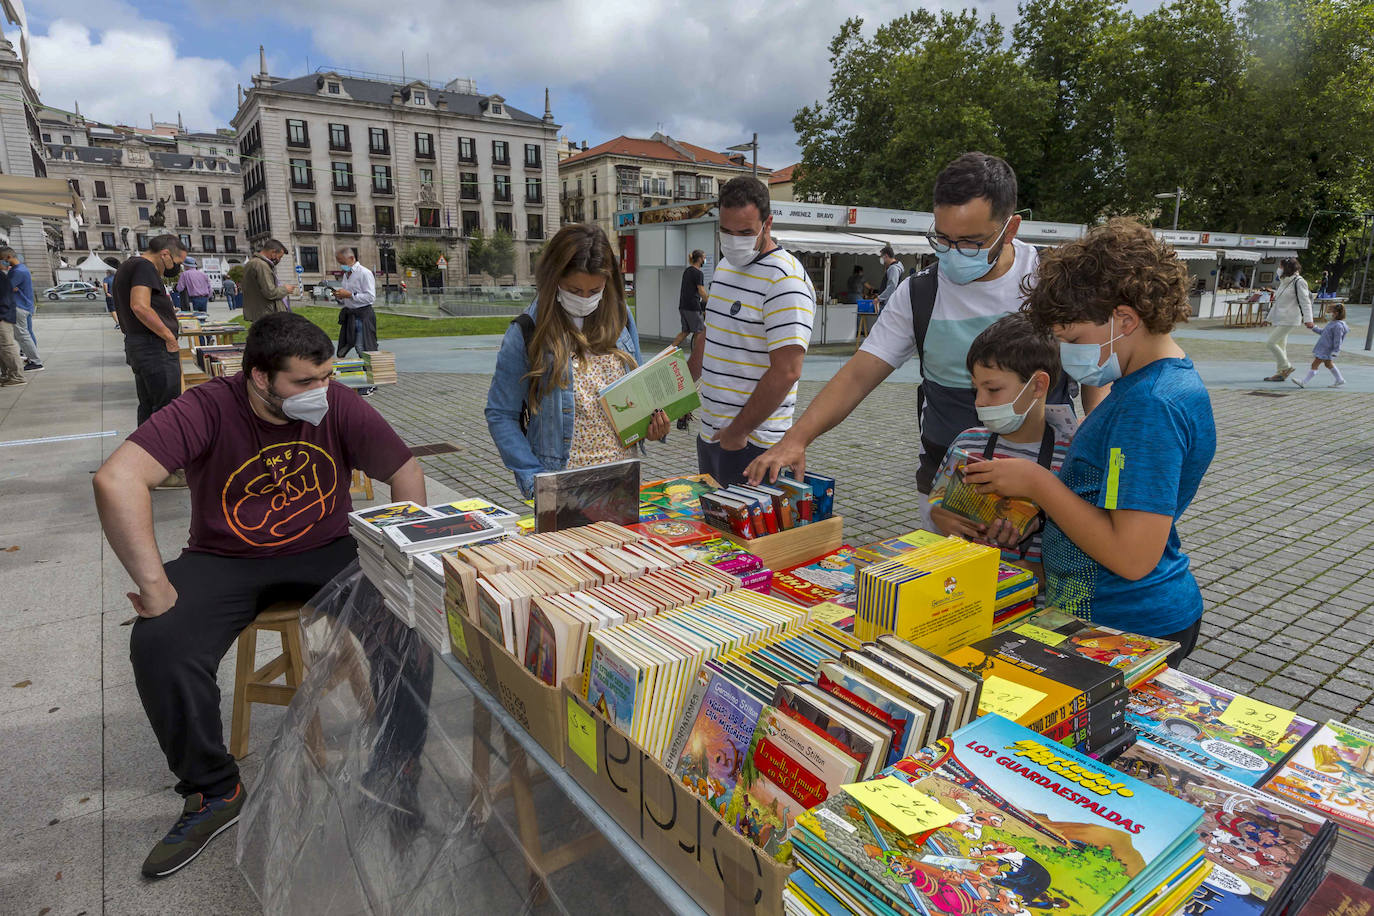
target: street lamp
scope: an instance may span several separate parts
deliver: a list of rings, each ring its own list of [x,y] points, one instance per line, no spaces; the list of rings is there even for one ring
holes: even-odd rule
[[[757,178],[758,165],[757,161],[758,143],[758,135],[755,131],[750,142],[736,145],[726,148],[730,151],[752,151],[753,155],[752,166],[752,175]]]
[[[1178,230],[1179,214],[1179,210],[1183,193],[1181,186],[1172,192],[1157,193],[1153,196],[1157,199],[1164,199],[1173,198],[1175,201],[1175,205],[1173,223],[1173,230]]]

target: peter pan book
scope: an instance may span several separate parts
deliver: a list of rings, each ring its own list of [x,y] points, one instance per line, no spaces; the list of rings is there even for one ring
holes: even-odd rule
[[[1055,913],[1070,916],[1123,913],[1180,874],[1184,883],[1200,881],[1203,862],[1195,833],[1202,814],[1196,808],[996,715],[987,715],[884,771],[877,780],[898,780],[884,791],[896,804],[878,808],[870,794],[842,790],[799,819],[792,835],[794,854],[802,868],[874,897],[881,911],[925,916],[987,914]],[[932,815],[918,822],[941,825],[907,834],[889,819],[915,811]]]
[[[1273,741],[1248,733],[1220,719],[1236,695],[1221,687],[1169,668],[1132,691],[1127,711],[1127,722],[1139,733],[1139,738],[1194,763],[1247,785],[1259,785],[1277,764],[1284,760],[1315,726],[1315,722],[1294,716],[1280,739]]]
[[[638,368],[631,370],[599,392],[602,409],[625,447],[632,445],[646,438],[654,410],[663,410],[670,420],[676,420],[700,407],[697,389],[688,370],[688,356],[682,349],[669,347]]]
[[[1374,733],[1330,720],[1315,731],[1265,785],[1264,789],[1284,799],[1335,818],[1368,835],[1374,833]]]

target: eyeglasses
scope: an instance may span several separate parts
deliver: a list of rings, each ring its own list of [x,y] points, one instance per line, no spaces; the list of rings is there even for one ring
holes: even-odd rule
[[[1012,217],[1010,215],[997,234],[990,242],[986,243],[965,239],[957,241],[952,240],[942,234],[933,231],[924,233],[925,237],[935,253],[944,253],[953,249],[963,256],[972,257],[995,246],[1002,237],[1006,230]]]

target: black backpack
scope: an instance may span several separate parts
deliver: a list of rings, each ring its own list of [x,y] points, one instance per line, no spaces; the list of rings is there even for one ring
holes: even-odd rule
[[[527,313],[522,313],[512,320],[511,324],[518,326],[521,332],[522,339],[526,353],[528,352],[530,338],[533,333],[535,326],[533,319]],[[519,427],[522,435],[527,435],[531,418],[531,414],[527,400],[522,400],[519,418]]]

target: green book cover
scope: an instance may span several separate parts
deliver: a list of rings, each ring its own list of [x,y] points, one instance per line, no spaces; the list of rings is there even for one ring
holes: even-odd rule
[[[651,360],[602,389],[600,393],[603,410],[625,446],[633,445],[646,437],[653,410],[663,409],[671,420],[676,420],[701,406],[697,391],[688,370],[686,353],[680,349],[668,348]]]

